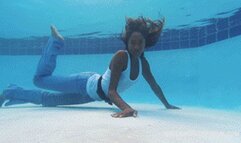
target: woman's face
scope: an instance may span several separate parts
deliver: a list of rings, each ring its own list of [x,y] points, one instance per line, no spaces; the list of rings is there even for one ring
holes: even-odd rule
[[[131,54],[136,57],[142,56],[140,55],[144,52],[145,44],[145,39],[141,33],[139,32],[133,32],[129,39],[128,44],[128,49]]]

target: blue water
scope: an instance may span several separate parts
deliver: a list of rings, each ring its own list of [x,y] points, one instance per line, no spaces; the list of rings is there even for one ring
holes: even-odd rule
[[[240,58],[241,50],[239,45],[241,44],[241,36],[198,48],[190,49],[163,51],[147,52],[146,56],[150,63],[152,71],[157,81],[163,90],[170,103],[181,106],[199,106],[203,107],[223,109],[240,110],[241,100],[241,85],[240,78],[241,68]],[[1,75],[1,80],[0,89],[2,90],[9,83],[15,83],[26,88],[35,89],[32,79],[40,56],[0,56]],[[53,74],[64,75],[87,71],[94,71],[103,74],[107,68],[112,55],[112,54],[95,54],[91,55],[59,56],[56,70]],[[153,103],[162,105],[151,90],[143,78],[139,82],[121,95],[123,98],[129,102]]]
[[[111,2],[104,0],[92,0],[94,1],[82,0],[69,1],[63,0],[54,0],[50,2],[45,0],[12,0],[11,2],[5,1],[0,1],[0,25],[1,29],[0,33],[0,37],[7,38],[21,38],[31,36],[45,36],[49,35],[49,25],[53,23],[60,28],[61,33],[66,37],[70,37],[79,34],[96,32],[100,34],[91,36],[104,36],[111,34],[119,33],[123,30],[125,16],[134,16],[144,15],[155,19],[156,18],[165,16],[167,20],[166,28],[175,28],[180,25],[187,24],[194,26],[203,24],[195,21],[205,18],[217,17],[217,13],[231,10],[241,7],[241,1],[235,0],[225,0],[221,1],[215,0],[211,2],[207,0],[199,1],[195,1],[185,0],[181,2],[164,0],[160,2],[159,0],[150,0],[142,1],[132,0],[126,1],[118,0]],[[241,51],[240,46],[241,37],[239,36],[197,48],[147,52],[146,55],[149,61],[154,75],[157,81],[163,90],[166,97],[173,104],[179,106],[198,106],[210,108],[214,108],[226,110],[241,110],[241,68],[240,59]],[[26,88],[32,89],[36,89],[32,82],[32,78],[34,74],[40,55],[16,56],[0,56],[0,92],[10,83],[15,83]],[[109,64],[112,54],[94,54],[90,55],[62,55],[58,57],[58,62],[56,70],[53,74],[64,75],[87,71],[94,71],[103,74]],[[149,87],[142,77],[141,81],[129,90],[120,95],[129,102],[137,102],[157,104],[161,104]],[[213,7],[218,3],[221,7]]]
[[[233,14],[234,10],[241,7],[241,0],[201,0],[183,0],[181,1],[169,0],[116,0],[112,1],[108,0],[70,0],[72,1],[64,0],[13,0],[9,1],[5,0],[0,0],[0,25],[1,29],[0,33],[0,37],[11,38],[19,38],[31,36],[45,36],[49,34],[48,28],[50,24],[56,24],[57,27],[62,30],[62,35],[69,36],[78,35],[83,33],[100,32],[104,35],[107,34],[119,33],[123,30],[126,16],[135,17],[142,15],[154,19],[162,17],[166,17],[165,29],[170,28],[176,28],[181,25],[187,25],[191,26],[202,25],[202,22],[198,22],[199,20],[217,17],[225,17]],[[216,15],[223,12],[227,14]]]

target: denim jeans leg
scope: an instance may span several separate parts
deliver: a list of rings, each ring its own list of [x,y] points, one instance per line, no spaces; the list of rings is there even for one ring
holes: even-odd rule
[[[56,61],[58,53],[62,50],[64,45],[63,41],[61,41],[52,37],[50,37],[48,41],[46,46],[45,46],[43,50],[42,55],[39,61],[35,75],[36,76],[48,76],[52,75],[53,72],[56,66]]]
[[[33,79],[33,83],[38,87],[45,89],[63,92],[70,93],[77,93],[80,91],[79,90],[76,85],[78,76],[74,75],[75,76],[53,76],[52,74],[55,69],[58,52],[62,49],[63,45],[63,41],[61,41],[52,37],[50,37],[46,46],[43,51],[43,53],[38,64],[37,68],[36,73]]]
[[[87,80],[90,76],[94,74],[94,73],[89,72],[71,75],[65,76],[58,76],[52,75],[53,72],[56,66],[56,63],[57,55],[59,51],[63,46],[63,41],[61,41],[52,37],[50,37],[50,38],[44,50],[43,49],[43,54],[39,62],[36,73],[33,80],[34,84],[38,87],[45,89],[57,91],[67,93],[80,93],[85,95],[85,89],[87,81]]]
[[[58,93],[39,90],[27,89],[25,89],[16,85],[12,84],[13,85],[9,85],[3,92],[4,97],[5,95],[6,100],[10,100],[6,103],[5,102],[5,106],[9,106],[18,104],[31,103],[37,104],[41,104],[44,106],[50,106],[65,105],[82,104],[87,103],[95,101],[91,98],[86,94],[86,95],[75,93]]]

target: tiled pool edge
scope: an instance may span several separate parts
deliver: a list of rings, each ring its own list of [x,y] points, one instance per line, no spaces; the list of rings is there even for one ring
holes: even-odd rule
[[[210,23],[204,26],[195,27],[178,29],[165,29],[162,34],[160,39],[154,47],[147,49],[147,51],[172,50],[173,49],[194,48],[202,46],[241,35],[241,8],[239,8],[233,15],[225,18],[217,18],[201,20],[201,22],[205,22]],[[118,37],[114,36],[115,37],[97,38],[89,38],[85,37],[79,38],[66,38],[65,42],[65,46],[61,52],[62,55],[77,54],[96,54],[113,53],[119,49],[123,49],[124,45]],[[48,37],[31,37],[23,39],[10,39],[0,38],[0,55],[40,55],[43,47],[44,47]]]

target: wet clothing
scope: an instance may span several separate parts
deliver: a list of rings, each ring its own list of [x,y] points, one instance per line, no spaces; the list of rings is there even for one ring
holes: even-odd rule
[[[136,78],[138,79],[132,80],[130,78],[130,67],[131,65],[130,60],[130,56],[128,52],[126,50],[126,52],[128,56],[128,64],[126,69],[121,73],[120,80],[119,79],[117,90],[119,93],[124,91],[130,87],[137,82],[140,77],[140,75]],[[87,85],[87,92],[90,96],[92,98],[96,100],[102,100],[99,96],[95,91],[97,91],[98,79],[99,79],[101,75],[97,74],[93,74],[88,80]],[[108,91],[110,80],[111,75],[111,71],[108,66],[108,68],[102,76],[101,85],[103,90],[106,96],[107,94],[108,96]],[[139,73],[142,73],[141,62],[139,58]]]
[[[52,92],[40,90],[28,90],[13,84],[9,85],[3,92],[3,95],[10,101],[5,105],[11,105],[13,104],[30,102],[36,104],[41,104],[44,106],[69,105],[86,103],[95,101],[95,100],[99,101],[104,100],[110,104],[111,103],[107,95],[110,81],[111,71],[108,67],[106,71],[102,76],[100,74],[93,72],[84,72],[67,76],[56,76],[52,74],[55,69],[57,56],[64,46],[64,42],[54,38],[50,37],[46,46],[43,50],[42,55],[38,64],[36,72],[34,76],[33,81],[36,86],[44,89],[56,91],[57,92]],[[128,65],[126,70],[121,73],[120,82],[119,80],[117,91],[121,92],[127,89],[131,86],[137,81],[140,76],[135,80],[130,80],[130,57],[127,51],[128,57]],[[139,59],[139,71],[141,74],[141,64]]]

